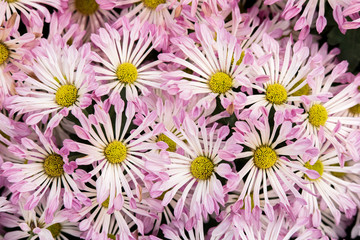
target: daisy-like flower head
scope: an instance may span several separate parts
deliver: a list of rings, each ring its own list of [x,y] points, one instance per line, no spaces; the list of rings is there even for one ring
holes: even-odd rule
[[[144,180],[144,175],[143,170],[146,170],[144,165],[145,159],[153,157],[159,162],[159,155],[157,154],[150,156],[145,152],[154,149],[159,149],[155,143],[147,143],[146,140],[153,136],[158,134],[161,128],[155,127],[154,131],[150,131],[144,134],[144,129],[149,127],[156,117],[156,112],[150,113],[136,129],[130,132],[130,127],[135,114],[135,106],[133,102],[128,102],[125,109],[124,103],[121,99],[119,94],[117,93],[103,103],[95,105],[95,113],[86,117],[79,109],[74,115],[79,119],[81,126],[74,126],[75,133],[82,139],[88,141],[88,143],[81,143],[70,140],[65,140],[64,144],[71,151],[82,153],[84,157],[75,159],[78,165],[93,165],[93,170],[88,174],[91,176],[100,173],[97,183],[97,200],[99,204],[103,203],[108,198],[110,209],[115,203],[115,199],[122,198],[123,191],[135,207],[135,198],[133,192],[135,189],[137,198],[141,200],[141,192]],[[115,113],[115,120],[113,123],[109,112],[112,104],[114,105]],[[119,205],[115,205],[116,209],[119,210]],[[124,113],[126,118],[122,117]]]
[[[29,126],[37,123],[51,114],[53,116],[49,124],[50,128],[56,126],[62,118],[68,114],[68,110],[72,110],[78,108],[83,109],[91,104],[90,92],[95,88],[95,83],[92,68],[89,57],[91,52],[89,44],[85,44],[78,50],[73,46],[65,46],[61,44],[50,43],[45,40],[41,40],[41,47],[36,48],[34,52],[37,56],[33,61],[33,65],[29,69],[25,69],[27,76],[23,85],[15,88],[19,95],[13,97],[10,101],[9,108],[20,114],[29,113],[26,122]]]
[[[40,16],[45,16],[47,22],[51,21],[50,20],[50,13],[47,8],[47,6],[50,6],[61,11],[62,10],[61,5],[62,4],[60,0],[0,0],[0,3],[4,5],[2,7],[0,4],[1,8],[0,13],[1,14],[2,10],[6,20],[10,19],[11,15],[15,13],[20,12],[22,16],[26,18],[26,19],[30,19],[32,14],[40,14]]]
[[[14,215],[15,219],[7,223],[8,231],[5,235],[3,239],[21,239],[25,238],[30,239],[47,239],[64,240],[70,237],[80,237],[80,232],[78,228],[78,223],[73,223],[68,221],[67,216],[67,212],[64,210],[60,210],[61,205],[56,209],[55,215],[51,222],[45,222],[46,211],[45,210],[47,205],[46,203],[46,199],[43,199],[35,208],[30,210],[26,210],[25,207],[26,197],[31,197],[26,193],[19,201],[19,215]]]
[[[322,202],[324,202],[334,217],[336,224],[339,224],[341,215],[340,211],[345,213],[347,218],[353,217],[356,213],[356,204],[352,199],[352,195],[360,192],[360,185],[350,179],[346,179],[343,177],[347,174],[358,174],[360,170],[359,163],[349,167],[346,160],[344,168],[339,166],[339,157],[336,150],[332,147],[330,142],[328,140],[321,148],[319,158],[312,166],[309,161],[305,162],[298,156],[298,160],[302,165],[309,169],[316,170],[319,174],[319,178],[313,179],[305,174],[305,179],[310,182],[309,189],[321,197],[321,201],[316,196],[312,195],[305,191],[302,194],[308,205],[302,206],[311,214],[312,220],[312,225],[317,228],[321,222],[321,213],[324,209]],[[350,192],[355,192],[351,194]]]
[[[190,99],[193,95],[202,94],[203,98],[199,101],[199,105],[203,105],[209,107],[211,102],[217,97],[220,97],[222,105],[226,108],[233,102],[235,109],[240,109],[243,105],[246,99],[245,94],[233,91],[240,86],[239,82],[246,70],[246,65],[253,62],[252,54],[247,50],[243,51],[237,43],[237,39],[230,34],[223,28],[218,29],[213,33],[206,24],[195,24],[195,33],[200,43],[200,47],[189,37],[184,36],[172,39],[172,43],[180,49],[185,55],[187,59],[183,59],[171,53],[160,54],[159,58],[164,61],[172,62],[183,66],[191,70],[191,74],[184,71],[172,71],[163,75],[168,80],[167,84],[168,88],[177,89],[180,97],[186,100]]]
[[[343,165],[345,155],[350,156],[356,161],[359,160],[359,155],[358,148],[353,142],[348,140],[353,131],[353,127],[358,126],[360,123],[356,117],[339,116],[340,113],[354,106],[358,103],[359,90],[358,89],[360,78],[356,78],[354,82],[353,82],[333,96],[331,93],[331,87],[336,78],[340,76],[345,72],[348,64],[345,60],[336,66],[327,76],[325,76],[323,67],[314,68],[314,73],[307,77],[307,81],[312,90],[312,96],[301,96],[305,111],[301,116],[299,123],[303,136],[312,138],[313,142],[318,149],[325,140],[330,141],[338,152],[341,165]]]
[[[30,33],[27,33],[21,36],[20,36],[16,30],[18,28],[18,24],[15,23],[18,16],[14,13],[11,18],[7,22],[7,23],[3,28],[0,24],[0,86],[3,90],[5,95],[9,94],[14,95],[15,93],[15,84],[13,79],[9,71],[8,66],[17,61],[21,61],[24,55],[29,50],[24,46],[34,40],[34,34]]]
[[[67,7],[65,9],[65,14],[70,13],[72,22],[78,24],[80,29],[85,31],[84,41],[89,41],[91,34],[96,32],[99,28],[104,27],[104,23],[110,23],[114,22],[119,18],[119,14],[114,10],[107,10],[102,7],[94,0],[66,0]]]
[[[219,213],[219,204],[224,205],[224,196],[222,184],[220,180],[220,176],[226,179],[230,179],[235,176],[232,172],[230,167],[227,163],[222,163],[217,153],[220,148],[224,138],[229,134],[229,130],[226,126],[216,129],[217,125],[216,122],[211,129],[206,129],[206,123],[204,117],[200,118],[197,124],[187,116],[186,116],[182,123],[177,120],[177,128],[185,138],[184,142],[168,130],[163,133],[185,151],[183,155],[176,152],[168,152],[171,163],[166,168],[164,171],[170,178],[165,180],[156,182],[152,187],[150,193],[153,197],[157,197],[166,191],[162,204],[165,206],[170,202],[174,195],[180,191],[182,196],[178,201],[174,211],[175,218],[179,219],[186,202],[190,200],[189,207],[189,217],[192,222],[190,225],[196,224],[197,219],[201,219],[201,215],[206,216],[214,212]],[[192,198],[189,200],[189,193],[192,193]]]
[[[20,161],[14,162],[4,162],[1,167],[4,171],[3,175],[7,177],[8,181],[12,184],[9,189],[13,192],[22,194],[31,193],[31,196],[27,197],[24,205],[24,209],[29,210],[33,209],[37,206],[39,202],[47,196],[47,200],[45,210],[45,222],[48,223],[53,220],[53,215],[58,207],[60,202],[60,198],[64,198],[64,207],[69,208],[86,202],[86,197],[80,193],[76,183],[70,175],[77,166],[74,162],[67,163],[64,159],[67,160],[67,155],[65,155],[63,150],[59,150],[50,139],[46,138],[36,126],[35,131],[39,138],[39,142],[37,143],[30,139],[26,138],[22,139],[22,147],[15,145],[10,145],[9,150],[18,157],[26,160],[22,164]]]
[[[308,191],[305,185],[305,181],[296,175],[296,172],[300,170],[312,176],[318,176],[317,172],[306,168],[289,159],[293,156],[301,155],[311,157],[319,153],[317,149],[313,148],[311,140],[304,138],[297,138],[298,128],[293,128],[291,122],[285,121],[280,125],[275,122],[271,129],[266,109],[262,107],[263,115],[259,121],[246,119],[235,123],[235,129],[236,133],[228,140],[227,146],[218,153],[222,158],[232,160],[235,158],[246,162],[238,173],[239,178],[238,182],[228,182],[227,187],[228,191],[235,189],[238,185],[240,180],[246,178],[243,188],[239,197],[239,201],[245,202],[245,209],[249,208],[250,198],[252,197],[254,205],[254,215],[260,215],[260,209],[263,209],[271,222],[274,218],[273,206],[274,202],[270,203],[268,193],[269,186],[275,191],[278,202],[290,213],[290,207],[289,196],[293,196],[303,204],[306,204],[295,185],[295,184]],[[239,144],[244,148],[242,152],[235,151],[234,146]],[[264,195],[264,205],[260,204],[260,190]]]
[[[88,240],[93,239],[107,240],[108,239],[128,239],[135,240],[135,234],[132,233],[136,228],[139,233],[144,234],[144,225],[140,218],[141,217],[150,217],[149,207],[142,202],[136,202],[136,208],[133,207],[130,199],[125,192],[121,192],[116,199],[112,208],[109,204],[109,198],[99,204],[97,189],[99,185],[91,178],[86,184],[83,193],[90,199],[91,204],[77,211],[69,210],[69,220],[75,222],[80,222],[79,227],[80,231],[86,231],[83,237]],[[96,178],[101,177],[97,173]]]
[[[251,82],[244,82],[244,87],[255,89],[260,92],[247,97],[247,105],[252,105],[249,107],[255,111],[252,113],[258,116],[260,107],[265,106],[268,111],[274,106],[277,116],[283,118],[287,115],[291,116],[291,112],[297,113],[293,118],[303,111],[293,104],[301,101],[300,95],[307,95],[309,92],[309,87],[306,83],[306,78],[311,72],[311,61],[308,61],[309,51],[308,47],[302,47],[292,46],[291,38],[287,41],[284,56],[279,55],[281,50],[278,42],[264,32],[262,41],[263,47],[255,43],[251,47],[257,59],[248,74]]]
[[[306,216],[299,216],[294,223],[289,216],[279,207],[277,207],[274,212],[274,221],[270,221],[264,214],[260,218],[260,227],[256,224],[249,224],[244,215],[233,213],[231,214],[218,225],[211,233],[211,240],[227,239],[236,240],[262,240],[281,239],[285,240],[294,239],[320,239],[323,235],[320,230],[313,228],[309,228],[302,230],[303,226],[309,222],[309,218]]]
[[[156,61],[144,64],[144,60],[153,49],[156,43],[152,44],[154,40],[150,25],[140,25],[139,21],[135,21],[131,24],[129,24],[127,17],[120,18],[124,24],[120,32],[106,24],[106,28],[99,29],[99,35],[92,35],[91,39],[94,44],[101,49],[104,57],[95,54],[94,61],[101,63],[103,66],[95,66],[94,69],[99,75],[95,77],[101,86],[94,92],[99,96],[106,95],[109,91],[120,92],[124,89],[126,90],[126,96],[127,100],[135,100],[138,96],[138,89],[146,96],[149,92],[146,87],[160,88],[161,84],[161,80],[158,76],[162,73],[154,69],[161,61]]]

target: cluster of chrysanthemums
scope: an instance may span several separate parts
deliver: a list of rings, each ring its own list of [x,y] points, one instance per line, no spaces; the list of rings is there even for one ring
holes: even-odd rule
[[[327,44],[319,45],[318,36],[310,34],[310,30],[321,33],[326,25],[325,0],[274,0],[258,1],[250,8],[244,8],[245,1],[227,0],[0,0],[0,239],[117,239],[226,240],[249,239],[338,239],[351,233],[352,238],[360,235],[360,113],[360,77],[347,72],[347,61],[337,61],[338,49],[329,50]],[[341,32],[360,27],[360,0],[329,0],[326,8],[331,10]]]

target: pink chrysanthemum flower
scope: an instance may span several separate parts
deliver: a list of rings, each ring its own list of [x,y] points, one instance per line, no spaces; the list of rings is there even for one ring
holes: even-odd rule
[[[289,117],[293,118],[303,111],[293,104],[295,102],[301,102],[300,96],[308,93],[308,87],[305,80],[312,70],[310,61],[308,61],[309,51],[308,47],[302,47],[292,46],[292,41],[289,39],[286,44],[283,58],[280,54],[281,49],[279,43],[265,33],[264,32],[262,42],[264,47],[254,44],[250,47],[257,59],[252,65],[248,75],[251,81],[242,83],[246,87],[256,89],[260,94],[255,93],[247,97],[246,105],[250,105],[250,109],[254,109],[253,114],[260,115],[259,108],[265,106],[268,111],[273,107],[276,111],[275,115],[280,118]]]
[[[73,141],[69,139],[64,141],[64,145],[71,151],[78,152],[86,156],[76,159],[77,165],[93,165],[93,169],[89,173],[90,177],[100,172],[100,177],[96,180],[97,192],[97,200],[99,204],[103,203],[109,197],[109,208],[113,207],[116,201],[120,201],[124,192],[133,206],[135,207],[135,198],[133,192],[135,189],[137,198],[141,200],[141,192],[144,180],[145,159],[153,157],[155,161],[159,161],[159,154],[147,155],[146,151],[153,149],[159,149],[155,143],[147,143],[146,141],[154,135],[158,134],[158,130],[150,131],[147,133],[143,134],[144,129],[148,128],[157,116],[155,112],[150,113],[137,128],[129,133],[130,126],[134,117],[136,109],[133,102],[127,102],[126,108],[118,93],[117,93],[103,103],[100,103],[94,106],[96,112],[86,117],[80,110],[73,114],[79,119],[81,126],[74,126],[75,133],[82,139],[88,141],[88,143],[82,143]],[[115,113],[115,121],[113,122],[109,111],[112,103],[114,105]],[[124,113],[126,118],[122,117]]]
[[[147,63],[144,60],[156,45],[156,40],[154,37],[149,25],[140,25],[138,19],[131,24],[129,24],[127,17],[120,18],[123,24],[120,32],[106,24],[106,28],[99,29],[99,35],[92,35],[91,39],[94,44],[101,49],[104,56],[96,54],[93,60],[103,65],[94,66],[94,69],[98,74],[95,79],[100,83],[100,87],[95,92],[96,95],[101,96],[109,93],[109,91],[116,92],[120,92],[125,88],[127,100],[133,100],[137,98],[139,89],[145,95],[149,94],[147,87],[156,88],[160,88],[162,81],[159,75],[162,73],[154,68],[162,61],[155,61]]]
[[[135,233],[132,233],[130,229],[136,226],[139,233],[144,234],[144,225],[140,218],[141,217],[150,217],[149,207],[141,202],[137,202],[135,208],[130,199],[125,192],[120,192],[118,196],[122,196],[117,198],[112,207],[109,204],[109,198],[99,204],[97,188],[100,186],[91,178],[84,188],[83,193],[90,199],[91,204],[77,211],[69,210],[69,220],[75,222],[79,222],[79,229],[86,232],[82,237],[88,240],[93,239],[105,240],[110,239],[124,239],[135,240]],[[96,176],[100,177],[98,173]]]
[[[349,167],[346,160],[344,168],[339,166],[339,157],[336,150],[331,146],[330,142],[326,142],[321,148],[319,158],[312,166],[309,162],[305,162],[300,158],[298,156],[298,161],[304,166],[309,169],[316,170],[319,174],[319,178],[313,179],[305,174],[305,179],[311,183],[308,188],[317,195],[315,196],[305,191],[302,194],[308,205],[302,207],[311,214],[312,219],[311,223],[314,227],[318,227],[321,222],[321,213],[327,206],[334,217],[336,224],[339,224],[341,215],[340,211],[345,213],[347,218],[353,217],[357,212],[356,208],[357,206],[350,196],[350,192],[360,193],[360,185],[355,182],[349,181],[343,178],[347,174],[359,174],[360,170],[360,165],[358,164]],[[321,200],[317,198],[321,196]]]
[[[312,157],[318,153],[317,149],[311,147],[312,143],[309,139],[303,138],[296,139],[299,129],[293,128],[291,122],[287,121],[278,123],[275,121],[271,129],[266,109],[262,107],[263,115],[259,121],[246,119],[246,121],[239,121],[235,123],[235,132],[228,141],[226,147],[218,153],[224,159],[232,160],[237,159],[248,160],[238,173],[238,182],[231,182],[227,184],[228,191],[235,189],[238,185],[240,181],[246,177],[245,183],[243,187],[238,201],[245,201],[245,209],[250,208],[250,200],[252,195],[254,208],[253,210],[255,215],[260,215],[263,208],[271,222],[274,218],[273,204],[270,203],[268,193],[269,185],[275,192],[279,203],[284,206],[287,211],[291,213],[289,198],[287,197],[292,195],[303,204],[306,204],[298,190],[294,185],[296,185],[308,191],[305,185],[305,181],[296,175],[297,171],[305,172],[310,176],[318,176],[317,172],[301,166],[295,161],[291,161],[291,156],[295,156],[299,155],[303,156]],[[265,205],[261,206],[259,196],[261,190],[264,195]],[[245,147],[241,152],[242,147]]]
[[[298,121],[303,136],[311,138],[317,148],[319,148],[325,140],[330,141],[338,152],[341,166],[343,164],[345,156],[346,155],[353,157],[355,161],[359,160],[359,152],[357,152],[357,146],[354,145],[352,141],[348,141],[351,134],[354,130],[353,127],[360,125],[360,121],[355,117],[339,116],[339,113],[352,107],[358,103],[358,99],[359,93],[358,89],[360,77],[349,85],[333,96],[331,92],[331,86],[335,79],[345,73],[348,63],[344,61],[336,66],[326,77],[324,71],[326,70],[322,67],[315,68],[313,76],[308,76],[307,81],[311,89],[313,95],[309,96],[303,95],[302,98],[305,111],[301,116],[301,121]],[[311,164],[313,164],[316,160],[314,158]]]
[[[91,104],[90,92],[95,88],[95,81],[89,57],[91,53],[89,44],[85,44],[78,50],[73,46],[67,46],[61,40],[55,44],[55,42],[50,43],[45,40],[41,40],[41,46],[34,50],[35,58],[31,67],[26,67],[27,75],[24,79],[24,84],[15,89],[19,95],[14,96],[10,99],[9,108],[20,114],[29,113],[25,123],[32,125],[37,123],[52,114],[49,127],[54,128],[62,118],[68,114],[68,110],[78,109],[83,109]]]
[[[36,126],[35,131],[40,139],[36,144],[33,140],[26,138],[22,138],[22,147],[16,145],[12,145],[8,148],[12,153],[22,159],[27,159],[22,163],[6,162],[2,164],[3,174],[11,184],[10,190],[14,192],[18,192],[22,194],[31,193],[31,196],[27,197],[25,201],[24,209],[29,210],[34,209],[43,198],[47,195],[47,203],[45,207],[45,221],[48,223],[53,220],[53,216],[60,203],[60,199],[62,199],[66,208],[70,208],[76,205],[80,205],[87,199],[79,190],[76,183],[70,175],[77,166],[74,162],[66,163],[67,157],[62,150],[59,150],[50,139],[46,138]]]
[[[65,8],[65,14],[69,13],[73,14],[71,16],[72,23],[77,23],[81,30],[85,30],[85,35],[83,41],[88,41],[91,34],[96,32],[99,28],[104,27],[104,23],[110,23],[114,22],[119,18],[119,14],[114,10],[106,10],[94,0],[65,0],[66,7]]]
[[[47,10],[47,6],[50,6],[56,9],[61,10],[61,0],[0,0],[0,4],[4,4],[5,5],[0,7],[4,11],[5,19],[10,19],[11,15],[15,13],[20,12],[26,19],[30,19],[32,14],[40,14],[40,16],[45,16],[47,22],[51,21],[50,20],[50,13],[48,9]],[[0,9],[0,14],[2,13]]]
[[[305,216],[299,216],[294,223],[292,222],[286,212],[281,209],[281,207],[278,207],[274,216],[274,221],[270,221],[263,214],[260,218],[260,227],[256,224],[249,224],[244,215],[238,214],[231,214],[216,227],[211,233],[211,240],[229,239],[230,240],[264,240],[281,239],[285,240],[296,239],[300,240],[303,239],[320,239],[323,235],[319,229],[309,228],[304,231],[301,231],[304,225],[305,225],[309,222],[309,218]]]
[[[46,222],[46,199],[39,202],[38,206],[31,210],[25,210],[25,205],[26,197],[31,197],[28,195],[24,195],[19,201],[19,209],[20,207],[19,215],[14,215],[17,216],[7,223],[7,228],[12,229],[20,227],[20,230],[11,230],[6,233],[4,237],[5,240],[16,239],[23,239],[23,238],[35,240],[35,239],[46,240],[66,240],[70,237],[80,237],[81,233],[78,228],[78,223],[73,223],[68,221],[67,214],[66,210],[60,210],[60,205],[56,211],[54,217],[51,222]]]
[[[10,65],[16,61],[21,61],[25,53],[27,53],[27,49],[23,46],[35,39],[34,34],[30,33],[27,33],[21,36],[19,34],[16,30],[18,28],[18,24],[15,23],[17,17],[15,13],[3,28],[0,24],[0,86],[3,90],[5,95],[9,94],[14,95],[15,93],[15,84],[13,79],[10,73],[14,66]]]
[[[237,43],[237,39],[226,31],[224,28],[217,29],[216,32],[212,32],[206,24],[195,24],[195,34],[200,43],[200,48],[190,37],[184,36],[176,38],[172,38],[172,43],[180,49],[185,55],[186,59],[181,58],[171,53],[164,53],[159,55],[160,60],[176,63],[189,69],[191,74],[181,70],[165,73],[164,76],[167,80],[168,91],[174,94],[178,93],[182,99],[188,100],[194,95],[202,94],[203,98],[199,101],[199,105],[203,105],[208,108],[215,98],[219,96],[224,109],[233,104],[235,109],[241,109],[247,97],[242,93],[234,90],[240,86],[240,79],[243,78],[248,65],[253,62],[252,54],[247,50],[243,51]]]
[[[210,130],[206,128],[205,118],[201,117],[197,124],[187,116],[186,116],[182,123],[177,121],[177,128],[185,138],[186,142],[181,140],[168,130],[163,133],[181,148],[182,148],[185,154],[180,154],[176,152],[168,152],[171,163],[166,168],[165,172],[170,178],[155,183],[152,187],[150,193],[153,197],[157,197],[166,191],[162,204],[165,206],[172,200],[174,195],[182,189],[182,196],[178,201],[174,211],[175,218],[179,219],[190,192],[192,196],[189,206],[189,217],[192,222],[190,225],[195,225],[197,220],[208,214],[214,213],[219,213],[219,204],[225,205],[223,187],[219,176],[228,179],[235,177],[229,165],[220,161],[222,161],[217,154],[225,137],[229,134],[229,130],[226,125],[217,130],[216,122]]]

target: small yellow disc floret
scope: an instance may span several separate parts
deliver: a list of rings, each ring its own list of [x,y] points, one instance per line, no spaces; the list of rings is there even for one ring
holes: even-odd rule
[[[318,179],[321,178],[322,175],[324,171],[324,167],[322,162],[319,160],[318,160],[312,165],[310,165],[310,161],[306,162],[304,166],[309,169],[312,170],[314,170],[318,172],[320,176],[320,177],[316,179],[312,179],[307,176],[305,173],[305,176],[306,178],[313,181]]]
[[[135,82],[138,74],[137,69],[133,64],[129,63],[124,63],[119,65],[116,71],[116,75],[119,81],[126,84],[131,84]]]
[[[108,208],[109,204],[109,196],[102,204],[102,205],[104,208]]]
[[[259,147],[254,151],[253,160],[255,166],[261,169],[267,169],[273,166],[276,162],[278,158],[277,154],[276,153],[273,149],[268,146],[263,146]]]
[[[148,8],[155,10],[156,9],[158,5],[166,3],[166,0],[142,0],[143,4]]]
[[[351,114],[356,115],[360,114],[360,104],[356,104],[356,105],[350,108],[349,111]]]
[[[200,156],[196,158],[191,162],[190,170],[193,176],[198,179],[202,180],[206,180],[210,178],[214,170],[214,166],[215,167],[212,161],[208,158],[203,156]]]
[[[309,123],[316,127],[324,126],[326,122],[328,117],[328,113],[325,107],[319,104],[314,104],[310,109],[308,114],[309,114]]]
[[[78,89],[73,85],[62,85],[57,91],[55,97],[56,103],[61,106],[64,107],[69,107],[71,106],[76,102],[78,97],[77,92],[78,94]]]
[[[63,167],[64,163],[63,159],[60,155],[56,154],[51,154],[45,158],[44,161],[43,165],[45,173],[49,176],[52,177],[60,177],[62,174],[63,176],[64,171]]]
[[[108,144],[104,151],[105,158],[111,163],[114,164],[120,163],[126,159],[127,153],[127,149],[125,145],[122,142],[115,140],[114,141]]]
[[[310,91],[310,86],[307,84],[306,84],[301,88],[299,89],[295,92],[290,95],[295,96],[309,95]],[[298,87],[304,80],[305,79],[302,79],[300,80],[295,84],[294,85],[291,89],[292,90]]]
[[[60,223],[56,223],[52,225],[47,228],[51,233],[54,239],[55,239],[59,236],[61,232],[62,226]]]
[[[94,0],[75,0],[75,6],[76,10],[85,15],[91,15],[95,13],[98,9],[99,7],[98,3]]]
[[[0,43],[0,65],[1,65],[5,62],[6,62],[9,57],[10,52],[9,51],[7,47],[2,43]]]
[[[176,150],[176,143],[164,134],[160,134],[157,139],[156,142],[162,141],[165,142],[168,146],[169,147],[165,150],[171,152],[175,152]]]
[[[223,72],[218,72],[214,74],[213,74],[210,79],[209,82],[209,86],[211,91],[215,93],[217,93],[224,94],[231,89],[233,84],[232,79],[229,75]]]
[[[280,105],[286,102],[287,98],[287,92],[284,86],[280,84],[276,83],[275,84],[271,84],[267,86],[266,91],[266,100],[273,104]]]

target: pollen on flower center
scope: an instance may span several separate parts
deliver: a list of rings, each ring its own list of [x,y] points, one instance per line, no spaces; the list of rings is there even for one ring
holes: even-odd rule
[[[60,177],[64,172],[63,166],[64,164],[63,158],[58,154],[51,154],[45,158],[44,161],[43,165],[45,173],[49,176],[52,177]]]
[[[142,0],[143,4],[148,8],[153,9],[153,10],[157,8],[158,5],[166,3],[166,0]]]
[[[360,114],[360,104],[356,104],[356,105],[350,108],[349,107],[349,112],[354,115],[356,115]]]
[[[136,81],[137,77],[138,74],[137,69],[133,64],[129,63],[123,63],[119,65],[116,71],[116,75],[119,81],[123,83],[130,84],[134,83]]]
[[[176,150],[176,143],[164,134],[160,134],[156,140],[156,142],[162,141],[164,142],[168,145],[168,149],[167,147],[166,151],[175,152]]]
[[[9,3],[12,3],[17,1],[19,0],[5,0]]]
[[[299,89],[295,92],[290,95],[295,96],[309,95],[310,91],[310,86],[307,84],[306,84],[301,88]],[[305,79],[302,79],[300,80],[295,84],[294,85],[291,89],[290,91],[294,89],[300,85],[304,80]]]
[[[102,204],[102,205],[104,208],[108,208],[109,204],[109,196]]]
[[[108,144],[104,151],[105,157],[110,163],[115,164],[120,163],[126,159],[127,153],[127,149],[125,145],[122,142],[115,140],[114,141]]]
[[[198,179],[202,180],[206,180],[210,178],[214,170],[214,166],[215,167],[212,161],[208,158],[203,156],[200,156],[196,158],[191,162],[190,170],[193,176]]]
[[[94,0],[75,0],[75,6],[76,10],[85,15],[91,15],[95,13],[98,9],[99,7],[98,3]]]
[[[9,57],[9,53],[10,55],[8,48],[2,43],[0,43],[0,65],[4,63]]]
[[[232,88],[233,82],[232,78],[227,74],[223,72],[218,72],[214,74],[213,74],[210,79],[209,82],[209,86],[211,91],[215,93],[218,93],[223,94],[230,90]]]
[[[253,160],[255,166],[261,169],[267,169],[273,166],[276,162],[278,158],[278,157],[276,153],[273,149],[268,146],[260,146],[254,151]]]
[[[62,85],[57,91],[55,97],[55,99],[57,104],[63,107],[69,107],[73,105],[77,100],[78,96],[78,89],[73,85]]]
[[[280,105],[286,102],[287,98],[287,92],[284,86],[280,84],[276,83],[275,84],[271,84],[267,86],[266,91],[266,100],[273,104]]]
[[[51,233],[54,239],[55,239],[60,235],[62,227],[60,223],[56,223],[52,225],[47,228]]]
[[[310,165],[309,161],[304,164],[305,167],[311,170],[314,170],[318,172],[320,176],[319,178],[313,179],[309,178],[305,173],[306,178],[313,181],[313,180],[317,180],[317,179],[321,178],[322,175],[324,171],[324,167],[322,162],[319,160],[318,160],[312,165]]]
[[[328,117],[328,113],[325,107],[319,104],[314,104],[310,109],[308,114],[309,114],[309,123],[316,127],[324,126],[326,122]]]

